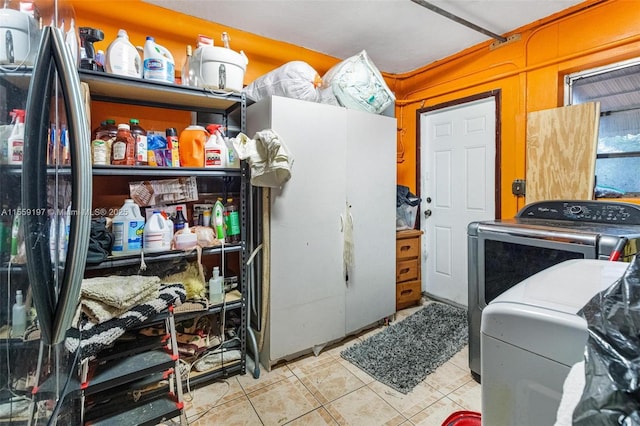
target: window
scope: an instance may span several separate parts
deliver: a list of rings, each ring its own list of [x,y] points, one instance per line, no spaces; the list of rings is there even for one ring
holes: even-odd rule
[[[569,105],[599,101],[601,106],[599,136],[596,161],[596,197],[640,197],[640,58],[573,74],[566,76],[565,104]]]

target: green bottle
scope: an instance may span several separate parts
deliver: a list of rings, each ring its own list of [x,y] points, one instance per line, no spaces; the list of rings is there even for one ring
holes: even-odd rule
[[[212,226],[214,230],[217,240],[225,240],[225,231],[224,210],[224,206],[222,202],[222,198],[218,198],[213,208],[213,213]]]

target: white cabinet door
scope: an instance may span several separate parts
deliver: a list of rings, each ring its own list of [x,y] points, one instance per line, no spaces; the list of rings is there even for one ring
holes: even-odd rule
[[[345,147],[346,119],[343,109],[320,104],[273,96],[270,106],[262,102],[248,108],[248,125],[252,137],[254,131],[270,128],[277,132],[293,155],[292,178],[280,189],[271,190],[270,268],[269,359],[273,361],[343,337],[345,320],[345,293],[342,275],[342,246],[341,215],[344,211],[346,155]]]
[[[393,314],[395,310],[395,258],[396,188],[396,119],[353,110],[347,110],[347,208],[351,216],[353,225],[353,267],[349,274],[346,291],[346,334],[351,333]]]

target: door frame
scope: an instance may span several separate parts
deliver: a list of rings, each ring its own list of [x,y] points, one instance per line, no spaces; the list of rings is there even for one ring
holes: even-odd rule
[[[501,108],[501,88],[490,91],[453,100],[427,107],[420,108],[416,110],[416,195],[421,198],[421,152],[422,148],[421,123],[421,116],[426,113],[464,104],[491,97],[494,97],[495,111],[495,186],[494,190],[495,208],[495,219],[501,219],[501,118],[500,114]],[[419,230],[421,226],[422,212],[418,211],[416,227]]]

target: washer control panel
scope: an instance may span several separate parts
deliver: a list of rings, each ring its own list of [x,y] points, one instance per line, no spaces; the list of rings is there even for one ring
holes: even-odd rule
[[[524,207],[515,217],[522,218],[574,221],[634,225],[640,225],[640,205],[628,203],[604,201],[566,201],[559,200],[555,201],[543,201],[530,204]]]

